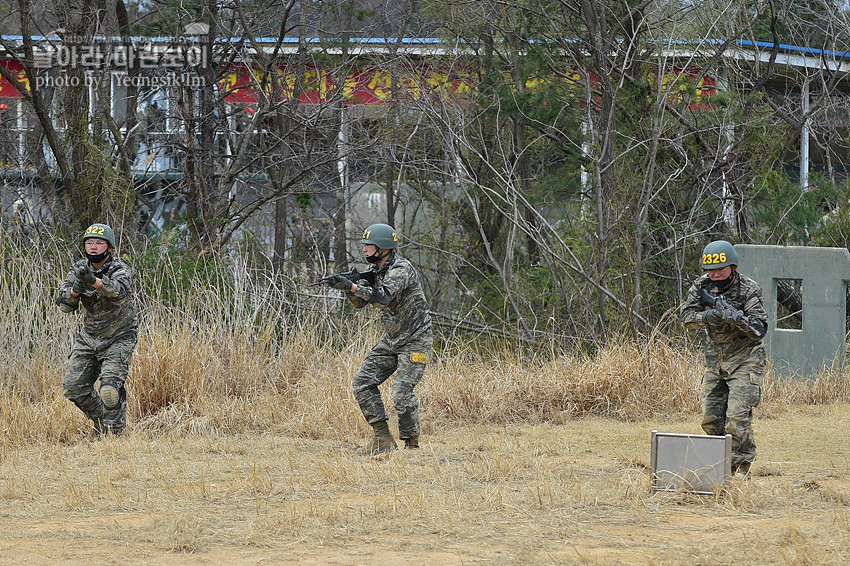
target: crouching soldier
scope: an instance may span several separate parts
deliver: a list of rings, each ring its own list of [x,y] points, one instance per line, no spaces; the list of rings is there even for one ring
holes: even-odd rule
[[[115,254],[115,241],[113,229],[104,224],[93,224],[83,234],[83,244],[86,257],[76,262],[61,285],[56,302],[62,312],[75,312],[82,303],[84,310],[83,328],[78,332],[67,365],[63,385],[64,396],[71,401],[92,421],[95,436],[121,433],[126,425],[126,392],[125,385],[133,352],[137,342],[138,322],[130,269]],[[98,379],[100,384],[98,392],[93,387]]]
[[[388,417],[378,387],[395,372],[393,391],[393,405],[398,418],[399,438],[405,441],[405,448],[419,448],[420,425],[417,398],[413,390],[422,378],[431,352],[433,340],[431,320],[418,273],[413,265],[395,251],[399,238],[394,228],[385,224],[374,224],[366,229],[361,240],[366,261],[376,270],[374,285],[365,280],[354,282],[339,274],[328,278],[328,285],[345,292],[350,304],[359,309],[371,304],[380,309],[385,334],[371,350],[353,379],[353,392],[364,416],[373,429],[374,435],[370,443],[356,452],[360,455],[375,455],[395,450],[397,445],[388,427]]]
[[[756,445],[752,427],[753,409],[760,403],[762,395],[762,382],[765,366],[765,351],[762,340],[767,329],[767,316],[763,302],[762,290],[757,282],[737,272],[738,254],[728,241],[713,241],[704,248],[701,262],[705,273],[694,282],[681,309],[681,319],[685,327],[691,329],[705,328],[707,332],[705,351],[705,371],[701,386],[702,428],[706,434],[717,435],[732,434],[732,472],[747,475],[756,455]],[[725,299],[725,306],[717,299],[720,295]]]

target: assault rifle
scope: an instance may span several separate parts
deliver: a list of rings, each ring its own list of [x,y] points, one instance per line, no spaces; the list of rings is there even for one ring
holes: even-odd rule
[[[737,323],[741,325],[758,337],[762,336],[764,330],[758,330],[743,313],[729,304],[722,295],[716,296],[711,295],[704,287],[701,292],[701,305],[707,305],[716,308],[728,310],[732,313],[732,319]]]
[[[375,277],[376,273],[371,267],[368,271],[361,272],[355,267],[349,271],[335,275],[343,276],[356,284],[357,280],[366,279],[370,286],[374,286],[376,281]],[[326,276],[317,281],[309,284],[308,287],[318,286],[329,282],[333,276]]]

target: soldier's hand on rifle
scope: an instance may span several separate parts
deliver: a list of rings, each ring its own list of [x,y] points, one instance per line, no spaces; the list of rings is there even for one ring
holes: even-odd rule
[[[737,325],[737,323],[742,319],[741,313],[734,312],[732,309],[724,308],[722,311],[722,316],[724,322]]]
[[[724,313],[716,308],[708,310],[704,312],[704,320],[707,325],[714,326],[718,326],[724,324]]]
[[[89,265],[85,264],[87,265],[82,265],[76,268],[75,275],[78,281],[84,284],[89,285],[94,285],[96,281],[96,277]]]
[[[72,285],[72,291],[78,295],[81,295],[93,289],[93,287],[83,282],[79,279],[76,279]]]
[[[327,283],[330,286],[335,289],[346,291],[350,291],[353,284],[349,279],[342,275],[335,274],[329,277]]]

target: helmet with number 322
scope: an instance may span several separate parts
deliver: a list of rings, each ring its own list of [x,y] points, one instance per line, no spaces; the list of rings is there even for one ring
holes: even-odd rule
[[[738,266],[738,255],[733,246],[730,242],[723,240],[717,240],[706,245],[703,251],[701,264],[703,269],[719,269],[731,265]]]
[[[111,248],[115,248],[115,238],[113,229],[106,224],[96,223],[88,227],[83,234],[83,242],[90,238],[97,238],[105,240]]]

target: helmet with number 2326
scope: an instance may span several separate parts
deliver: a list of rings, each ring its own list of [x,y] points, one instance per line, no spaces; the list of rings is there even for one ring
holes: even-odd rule
[[[738,266],[738,255],[733,246],[729,241],[721,240],[711,242],[704,247],[701,264],[703,269],[719,269],[731,265]]]

